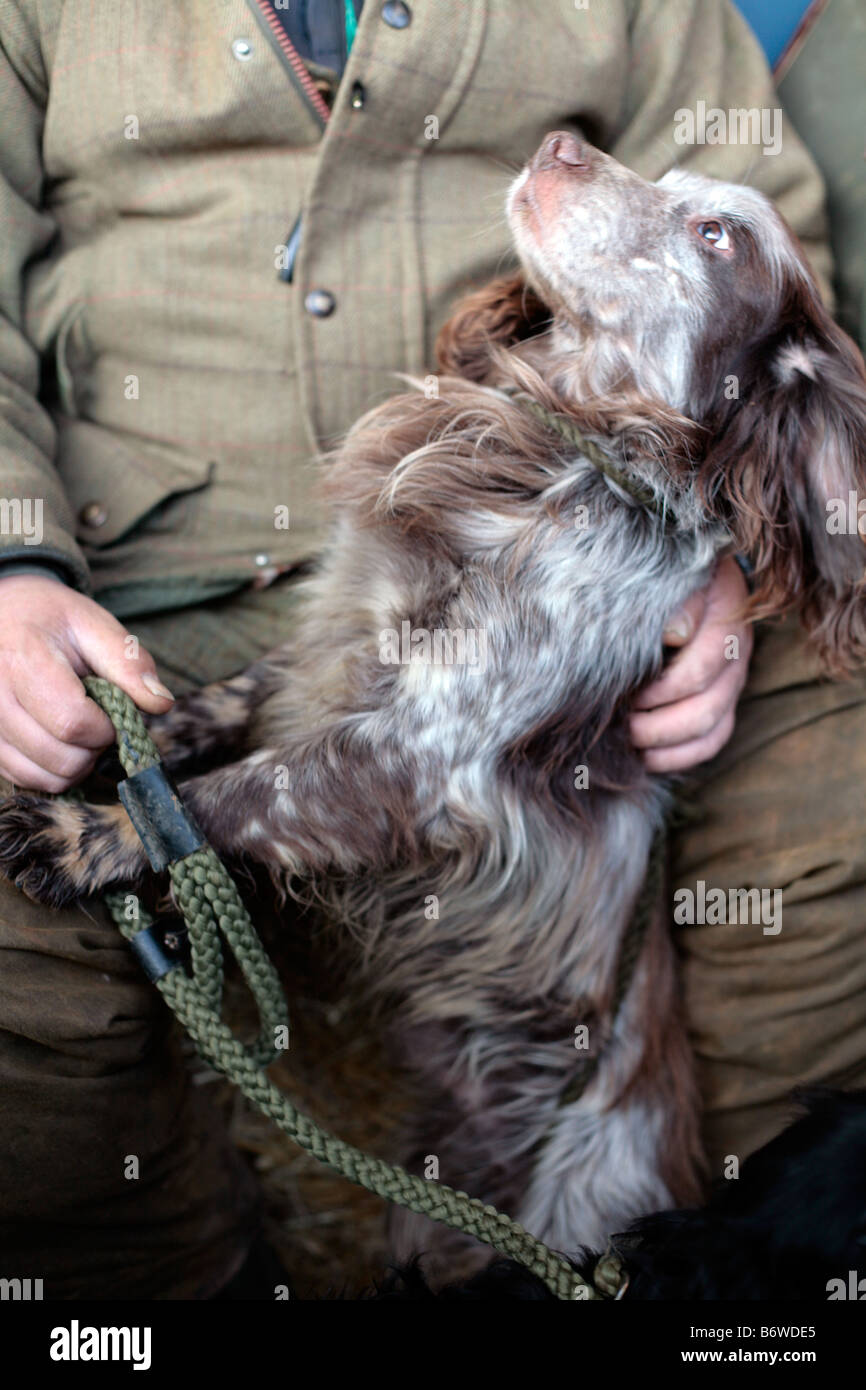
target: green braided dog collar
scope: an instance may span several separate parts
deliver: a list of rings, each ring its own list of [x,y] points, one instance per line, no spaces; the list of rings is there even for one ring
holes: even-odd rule
[[[672,525],[675,520],[670,508],[660,501],[651,489],[643,487],[626,474],[601,447],[587,439],[575,421],[566,415],[549,409],[536,400],[528,393],[516,387],[505,387],[500,389],[576,449],[590,462],[595,469],[638,504],[656,515],[667,525]]]

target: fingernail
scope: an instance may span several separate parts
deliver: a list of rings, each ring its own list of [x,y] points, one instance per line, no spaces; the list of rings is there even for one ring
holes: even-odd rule
[[[174,701],[175,698],[169,689],[153,674],[147,673],[141,677],[143,683],[150,692],[154,695]]]
[[[686,616],[682,615],[677,617],[671,621],[665,629],[663,635],[663,641],[673,638],[677,638],[685,640],[690,637],[692,630],[692,625],[690,621]]]

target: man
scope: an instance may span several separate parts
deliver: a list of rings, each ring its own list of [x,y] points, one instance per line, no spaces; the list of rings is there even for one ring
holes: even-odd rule
[[[0,19],[0,291],[0,486],[5,502],[0,569],[0,773],[21,786],[59,792],[84,777],[112,736],[108,721],[85,696],[78,677],[91,670],[117,681],[146,712],[165,710],[174,691],[229,674],[291,633],[294,574],[323,536],[313,456],[399,383],[393,373],[429,369],[435,336],[458,295],[490,279],[511,252],[500,212],[509,175],[551,129],[572,125],[650,179],[677,162],[729,179],[747,178],[773,197],[799,233],[826,288],[821,179],[788,123],[780,149],[675,142],[676,112],[706,107],[776,109],[777,103],[756,44],[734,12],[716,0],[593,0],[592,5],[458,0],[287,6],[258,0],[174,4],[8,0]],[[242,1266],[255,1224],[255,1196],[224,1136],[188,1081],[174,1032],[99,904],[50,913],[0,883],[0,1117],[0,1242],[7,1273],[43,1277],[47,1297],[213,1297]],[[637,705],[632,733],[656,770],[691,768],[719,751],[730,734],[748,662],[749,633],[733,618],[746,590],[731,563],[693,600],[668,636],[685,649]],[[730,1097],[712,1056],[703,1056],[712,1155],[761,1142],[780,1093],[772,1065],[783,1037],[755,1088]],[[797,690],[794,727],[839,708],[858,714],[860,682],[842,703],[802,677],[804,657],[795,633],[773,633],[751,702]],[[715,1021],[729,988],[693,966],[712,927],[695,929],[687,969],[692,1013]],[[759,867],[775,886],[786,801],[811,760],[805,744],[774,785],[775,834]],[[730,745],[757,770],[773,751],[757,708],[751,739]],[[712,854],[694,829],[679,869],[699,873]],[[776,955],[768,956],[747,988],[767,987]],[[864,1055],[862,1009],[850,1017],[859,1039],[852,1079]],[[724,661],[723,638],[740,636],[740,662]],[[835,1077],[839,1055],[831,1049],[815,1069]],[[759,856],[764,830],[751,824],[746,838]],[[834,961],[828,961],[827,999],[838,993]],[[837,770],[848,792],[856,780],[851,762]]]

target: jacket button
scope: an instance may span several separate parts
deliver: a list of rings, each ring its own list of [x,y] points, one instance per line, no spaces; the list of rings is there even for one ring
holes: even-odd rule
[[[236,38],[232,44],[232,52],[235,58],[241,61],[246,61],[252,58],[253,51],[252,44],[246,38]]]
[[[363,109],[366,99],[366,92],[364,86],[357,80],[353,85],[351,90],[350,99],[351,106],[355,109]]]
[[[396,29],[406,28],[411,23],[411,11],[408,5],[401,0],[387,0],[382,9],[382,17],[387,24]]]
[[[83,506],[79,513],[79,520],[85,526],[96,529],[101,527],[108,521],[108,509],[104,504],[98,501],[91,501]]]
[[[307,294],[304,301],[306,311],[313,316],[323,318],[329,316],[334,310],[336,306],[335,296],[325,289],[314,289]]]

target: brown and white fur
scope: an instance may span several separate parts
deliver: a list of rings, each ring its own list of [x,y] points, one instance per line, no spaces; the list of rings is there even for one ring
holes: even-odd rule
[[[632,695],[661,668],[664,625],[727,550],[747,551],[755,565],[753,611],[762,616],[797,609],[830,670],[845,670],[865,654],[862,538],[827,534],[826,500],[865,486],[866,384],[858,352],[827,315],[794,236],[761,194],[678,171],[652,185],[568,133],[552,134],[509,191],[508,212],[524,274],[505,278],[467,299],[441,334],[438,395],[417,387],[375,408],[353,428],[328,470],[334,532],[314,574],[304,581],[303,618],[291,641],[238,678],[188,697],[152,725],[168,764],[184,772],[180,791],[220,855],[264,864],[289,892],[315,891],[359,941],[370,985],[398,1008],[400,1055],[417,1076],[418,1116],[406,1156],[416,1164],[435,1154],[443,1180],[505,1206],[554,1247],[600,1246],[638,1214],[696,1199],[701,1179],[696,1100],[664,911],[658,913],[620,1014],[611,1018],[618,951],[644,880],[651,841],[669,803],[669,783],[646,772],[626,733]],[[144,856],[122,810],[18,795],[0,813],[0,867],[27,892],[54,904],[144,876]],[[499,388],[514,384],[575,422],[668,512],[667,525]],[[436,663],[419,651],[407,664],[382,664],[382,632],[483,629],[487,666]],[[581,1099],[559,1106],[559,1097],[585,1055],[573,1043],[582,1023],[602,1061]],[[431,1231],[403,1222],[401,1254],[431,1243]],[[196,760],[224,765],[195,775]]]

